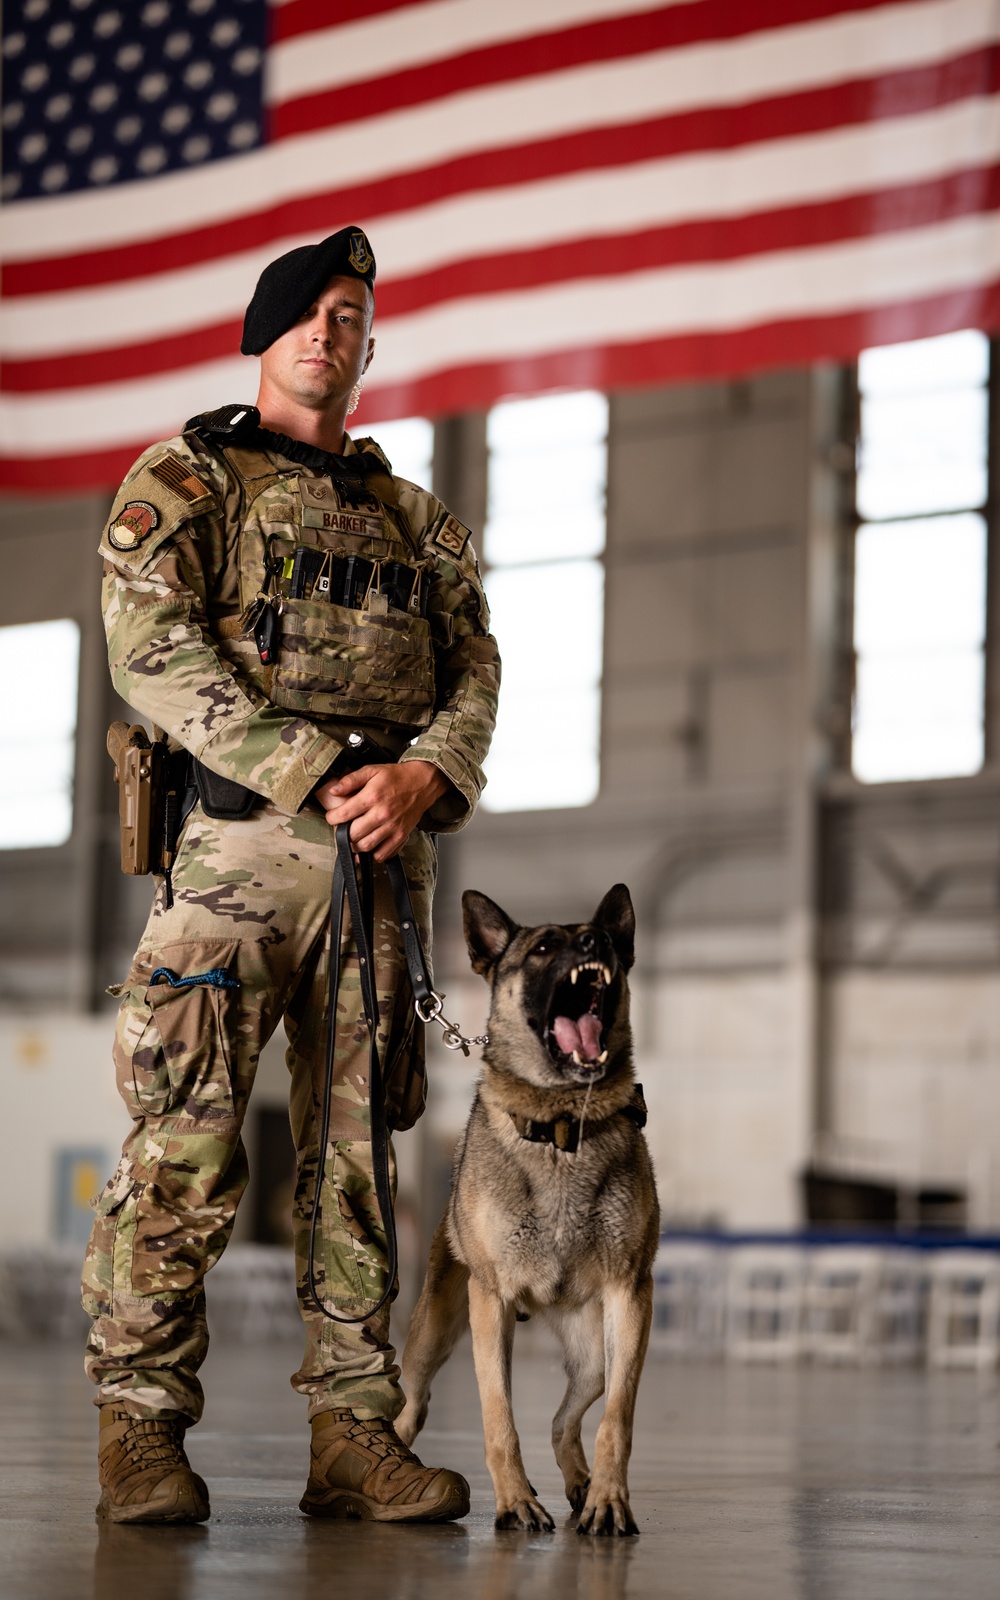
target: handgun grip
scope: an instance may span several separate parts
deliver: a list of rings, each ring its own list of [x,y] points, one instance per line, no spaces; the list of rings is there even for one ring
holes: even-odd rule
[[[108,729],[106,743],[107,751],[115,766],[117,779],[117,770],[121,762],[123,753],[128,743],[129,725],[122,721],[117,721],[112,723]]]
[[[106,745],[108,753],[116,766],[120,765],[125,750],[131,747],[149,749],[150,741],[142,724],[129,725],[123,721],[115,721],[110,726],[107,733]]]

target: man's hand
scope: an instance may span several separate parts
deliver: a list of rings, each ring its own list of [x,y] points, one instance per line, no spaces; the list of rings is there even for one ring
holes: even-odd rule
[[[351,841],[356,851],[370,851],[382,863],[400,852],[424,813],[447,789],[448,781],[432,763],[415,759],[403,763],[366,766],[317,788],[315,797],[325,812],[327,822],[333,827],[345,822],[351,822]]]

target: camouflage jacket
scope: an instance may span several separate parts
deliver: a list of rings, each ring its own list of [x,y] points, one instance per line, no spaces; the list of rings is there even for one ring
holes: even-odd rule
[[[431,761],[452,785],[422,819],[431,831],[455,831],[471,817],[485,780],[481,768],[493,733],[500,665],[475,556],[466,531],[432,494],[395,476],[373,440],[348,441],[344,457],[357,456],[354,485],[270,448],[238,449],[188,431],[143,452],[120,487],[102,538],[104,615],[113,681],[120,696],[211,769],[264,795],[289,814],[298,811],[339,754],[350,729],[360,728],[401,757]],[[354,611],[316,599],[297,603],[286,599],[293,554],[303,543],[341,558],[352,555],[373,563],[399,561],[401,574],[420,574],[424,615],[398,611],[377,593]],[[281,601],[280,636],[275,664],[265,667],[246,628],[248,606],[267,587]]]

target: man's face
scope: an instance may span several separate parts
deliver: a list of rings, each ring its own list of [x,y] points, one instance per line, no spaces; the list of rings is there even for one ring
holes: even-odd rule
[[[314,409],[325,409],[330,403],[346,399],[368,365],[375,347],[370,331],[374,302],[368,286],[358,278],[333,276],[320,295],[291,328],[271,344],[261,355],[262,378],[290,400]]]

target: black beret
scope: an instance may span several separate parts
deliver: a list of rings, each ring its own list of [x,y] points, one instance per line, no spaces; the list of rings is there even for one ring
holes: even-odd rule
[[[365,233],[358,227],[349,225],[314,245],[298,247],[269,263],[261,274],[245,314],[240,351],[245,355],[259,355],[292,326],[318,297],[333,276],[354,276],[373,289],[376,271],[375,260]]]

